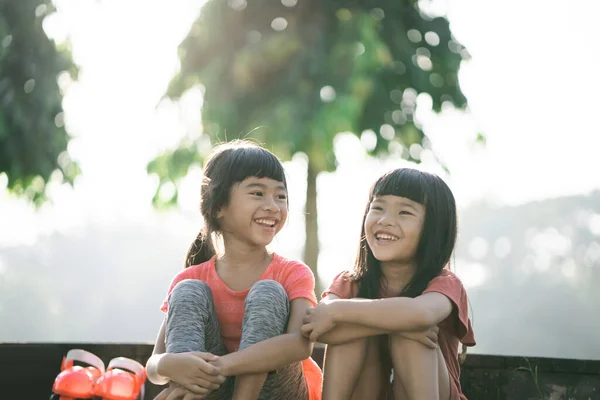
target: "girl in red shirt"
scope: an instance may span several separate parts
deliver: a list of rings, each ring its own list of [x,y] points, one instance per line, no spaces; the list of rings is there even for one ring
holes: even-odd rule
[[[219,146],[206,162],[201,190],[201,212],[205,226],[191,246],[186,259],[186,268],[173,278],[162,308],[166,317],[159,331],[152,357],[147,361],[147,377],[155,384],[171,383],[157,398],[170,400],[221,399],[249,400],[262,399],[319,400],[322,381],[321,370],[311,358],[312,343],[301,334],[302,317],[316,304],[314,275],[305,264],[268,252],[266,248],[285,224],[288,210],[287,187],[283,166],[273,154],[261,147],[242,141]],[[222,239],[222,250],[216,255],[214,238]]]
[[[460,280],[447,268],[455,246],[457,231],[457,214],[454,198],[448,186],[437,176],[416,170],[402,168],[385,174],[373,185],[363,220],[358,254],[353,270],[340,273],[324,293],[322,302],[315,308],[307,310],[302,331],[311,340],[327,344],[324,368],[323,400],[358,399],[428,399],[453,400],[466,399],[461,391],[458,347],[476,345],[468,314],[467,294]]]

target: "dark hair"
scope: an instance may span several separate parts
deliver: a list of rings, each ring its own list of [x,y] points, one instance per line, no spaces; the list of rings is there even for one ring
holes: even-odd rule
[[[392,195],[404,197],[421,204],[425,207],[425,217],[420,240],[415,254],[416,268],[415,274],[399,295],[405,297],[415,297],[421,294],[431,280],[440,274],[443,269],[449,262],[455,246],[457,235],[457,214],[454,196],[445,182],[436,175],[408,168],[401,168],[387,173],[378,179],[371,188],[369,198],[363,219],[359,249],[351,278],[359,284],[358,297],[374,299],[381,297],[382,281],[383,277],[379,261],[375,258],[366,240],[364,225],[370,205],[375,196]]]
[[[188,250],[185,262],[185,268],[208,261],[215,253],[214,247],[212,243],[212,232],[219,233],[220,228],[217,216],[222,207],[227,205],[230,199],[230,194],[232,186],[250,177],[267,178],[282,182],[287,189],[287,184],[284,169],[278,158],[271,152],[251,142],[244,140],[237,140],[217,146],[206,161],[203,172],[203,179],[201,187],[201,198],[200,211],[205,224]]]

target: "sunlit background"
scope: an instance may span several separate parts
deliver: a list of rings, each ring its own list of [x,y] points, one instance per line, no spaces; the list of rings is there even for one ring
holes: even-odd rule
[[[449,18],[453,35],[470,50],[471,60],[463,62],[458,78],[470,105],[467,114],[447,107],[440,115],[425,113],[420,119],[436,153],[449,169],[448,175],[426,149],[419,168],[442,175],[457,196],[461,214],[459,246],[453,266],[469,291],[478,353],[600,359],[600,217],[600,129],[597,121],[600,87],[600,25],[596,21],[600,6],[593,0],[559,1],[437,0],[430,7]],[[173,148],[186,133],[200,129],[201,90],[190,90],[178,103],[161,98],[179,66],[177,48],[203,4],[198,0],[54,0],[58,11],[44,21],[45,32],[59,43],[70,40],[74,60],[81,68],[78,82],[62,79],[66,128],[74,138],[67,149],[83,170],[73,186],[55,183],[49,185],[50,202],[37,211],[25,201],[7,194],[5,176],[0,176],[0,341],[152,342],[162,318],[159,308],[172,276],[181,269],[186,249],[200,228],[199,203],[200,169],[192,170],[181,186],[177,210],[156,211],[150,203],[159,181],[145,172],[147,163],[166,149]],[[370,159],[364,150],[372,145],[369,135],[340,134],[335,142],[339,166],[335,173],[322,173],[317,180],[321,248],[318,271],[325,286],[340,271],[352,265],[369,185],[381,174],[408,161]],[[291,209],[289,222],[272,247],[289,258],[301,258],[304,241],[304,202],[306,187],[306,158],[300,155],[285,164],[289,176]],[[485,145],[474,140],[481,131],[487,136]]]

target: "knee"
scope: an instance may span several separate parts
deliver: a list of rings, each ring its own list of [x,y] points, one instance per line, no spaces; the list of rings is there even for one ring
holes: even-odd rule
[[[425,350],[435,351],[435,349],[429,348],[424,344],[416,340],[409,339],[405,337],[398,334],[389,334],[388,337],[388,345],[390,350],[395,353],[398,352],[404,353],[417,351],[422,352]]]
[[[202,281],[194,279],[186,279],[176,284],[169,297],[169,306],[174,302],[184,301],[188,303],[203,303],[207,301],[212,301],[212,292],[208,284]]]
[[[251,288],[246,299],[246,306],[252,303],[269,304],[289,304],[289,299],[285,290],[281,284],[273,280],[262,280],[255,283]]]
[[[342,341],[330,343],[327,343],[326,348],[328,352],[339,349],[344,352],[352,352],[356,351],[362,354],[372,350],[371,339],[370,337],[361,337],[363,338],[358,338],[348,341]]]

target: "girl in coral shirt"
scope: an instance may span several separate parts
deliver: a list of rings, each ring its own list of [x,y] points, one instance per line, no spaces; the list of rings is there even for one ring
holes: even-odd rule
[[[219,399],[262,399],[319,400],[322,381],[321,370],[311,358],[312,343],[302,335],[300,329],[305,312],[316,304],[314,275],[306,265],[268,252],[266,248],[285,224],[288,211],[287,185],[282,164],[271,152],[245,141],[219,146],[209,158],[204,169],[204,181],[201,188],[201,213],[204,220],[204,228],[193,243],[187,255],[186,268],[174,277],[161,309],[167,314],[158,334],[153,356],[147,362],[148,379],[156,384],[171,383],[157,398],[170,400]],[[222,239],[222,251],[217,254],[213,241],[214,237]]]

